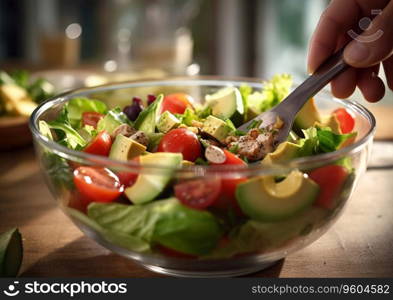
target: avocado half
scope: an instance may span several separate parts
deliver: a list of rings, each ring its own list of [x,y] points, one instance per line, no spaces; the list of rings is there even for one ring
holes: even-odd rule
[[[287,219],[309,207],[315,200],[318,195],[319,190],[319,186],[306,175],[299,171],[295,170],[290,173],[282,182],[275,182],[274,176],[263,176],[251,179],[238,185],[236,192],[236,197],[240,207],[244,213],[252,219],[260,221],[279,221]]]

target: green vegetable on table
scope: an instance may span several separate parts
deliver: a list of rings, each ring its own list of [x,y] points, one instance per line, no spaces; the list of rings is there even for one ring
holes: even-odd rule
[[[17,276],[22,262],[23,257],[23,253],[22,236],[17,228],[14,228],[0,234],[0,277],[13,277]]]

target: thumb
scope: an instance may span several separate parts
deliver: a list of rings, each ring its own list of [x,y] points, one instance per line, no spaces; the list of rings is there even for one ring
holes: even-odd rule
[[[353,36],[354,32],[347,32],[355,39],[348,44],[344,51],[344,60],[353,67],[362,68],[368,67],[376,64],[386,59],[392,54],[393,48],[393,1],[390,1],[387,7],[383,11],[383,12],[374,19],[368,29],[366,29],[360,36]]]

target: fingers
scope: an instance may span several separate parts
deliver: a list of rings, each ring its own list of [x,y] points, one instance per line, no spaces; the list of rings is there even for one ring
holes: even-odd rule
[[[378,76],[379,64],[369,68],[362,69],[358,69],[357,82],[358,86],[362,93],[365,99],[370,102],[376,102],[383,98],[385,91],[385,87],[383,82]]]
[[[388,87],[392,90],[393,90],[393,56],[392,56],[383,62],[384,70]]]
[[[342,36],[346,34],[346,31],[350,28],[357,22],[358,16],[360,13],[360,9],[355,0],[333,0],[323,14],[315,31],[311,40],[308,58],[308,69],[310,73],[314,72],[321,63],[329,56],[334,53]]]
[[[374,65],[386,59],[392,54],[393,48],[393,1],[390,1],[380,15],[379,15],[372,21],[371,26],[347,46],[344,52],[344,58],[347,63],[354,67],[363,68]]]
[[[356,87],[357,79],[356,70],[353,68],[351,68],[336,77],[336,78],[332,80],[331,85],[331,90],[334,96],[338,98],[348,98],[354,91]]]

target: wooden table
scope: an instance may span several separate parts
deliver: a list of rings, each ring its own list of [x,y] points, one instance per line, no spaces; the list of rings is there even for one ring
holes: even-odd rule
[[[56,206],[44,182],[35,159],[33,149],[29,147],[18,151],[2,153],[0,157],[0,232],[12,227],[19,227],[24,239],[24,259],[20,276],[34,276],[53,277],[57,276],[72,277],[82,276],[97,277],[146,277],[161,276],[145,269],[131,261],[110,252],[84,236]],[[393,191],[392,187],[393,169],[368,171],[362,178],[358,188],[340,219],[326,234],[313,244],[281,261],[269,269],[252,275],[263,277],[376,277],[393,276]]]

